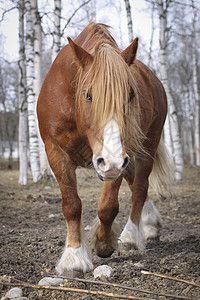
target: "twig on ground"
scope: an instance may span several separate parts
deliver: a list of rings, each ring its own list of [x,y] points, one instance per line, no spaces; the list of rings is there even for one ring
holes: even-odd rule
[[[194,287],[199,287],[200,289],[200,285],[196,283],[192,282],[182,279],[181,279],[174,277],[164,275],[160,274],[147,271],[142,270],[141,273],[144,275],[150,275],[163,278],[176,281],[185,283],[189,285],[196,286]]]
[[[159,296],[163,296],[167,298],[191,300],[193,300],[185,296],[183,296],[168,294],[155,292],[153,291],[143,290],[136,288],[122,285],[108,282],[98,281],[91,280],[79,278],[74,278],[65,276],[53,275],[49,275],[50,277],[57,278],[67,279],[67,280],[83,282],[83,283],[87,283],[101,285],[109,286],[130,290],[137,292]]]
[[[77,281],[87,283],[93,284],[104,285],[120,288],[137,292],[159,296],[163,296],[167,298],[179,299],[186,300],[192,300],[185,296],[184,296],[169,294],[155,292],[153,291],[143,290],[136,288],[122,285],[108,282],[90,280],[86,279],[69,277],[65,276],[53,275],[48,274],[36,261],[22,253],[13,249],[18,255],[20,255],[28,260],[33,264],[37,266],[43,273],[45,276],[55,278],[61,278],[73,281]],[[144,275],[151,275],[164,278],[173,280],[186,283],[197,287],[200,287],[200,285],[199,285],[195,283],[189,282],[185,280],[167,276],[165,275],[155,273],[141,270],[143,271],[140,272]],[[123,294],[121,298],[120,294],[121,299],[142,299],[137,297],[133,298],[124,298]],[[19,284],[24,284],[29,285],[29,283],[22,283],[18,280],[15,278],[12,279],[16,280]],[[48,287],[52,290],[54,289],[56,290],[61,288],[63,287]],[[78,290],[83,291],[85,290],[79,289],[75,289]],[[47,287],[49,286],[42,286],[44,287],[49,288]],[[41,288],[43,287],[41,286],[37,286]],[[111,293],[106,293],[109,294],[113,294]],[[67,288],[65,287],[65,289],[69,289]],[[33,287],[32,283],[31,286]],[[38,285],[33,285],[36,286]],[[111,297],[113,296],[108,296]],[[146,298],[141,298],[144,299]]]
[[[117,294],[104,292],[100,291],[95,291],[82,289],[74,288],[62,287],[46,286],[27,283],[18,283],[20,282],[14,283],[9,283],[0,281],[1,286],[2,285],[13,286],[19,286],[27,288],[39,289],[52,290],[69,292],[76,293],[82,293],[94,295],[99,295],[112,298],[124,299],[143,300],[152,300],[154,299],[147,298],[141,297],[143,298],[138,297],[125,295],[121,295]]]

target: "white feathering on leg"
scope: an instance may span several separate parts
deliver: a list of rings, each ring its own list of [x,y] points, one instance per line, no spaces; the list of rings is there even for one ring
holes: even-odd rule
[[[144,205],[142,212],[139,228],[143,236],[143,238],[147,240],[148,239],[154,238],[158,236],[159,227],[163,226],[162,225],[162,219],[160,214],[155,206],[151,200],[147,200]]]
[[[85,236],[84,230],[81,224],[81,247],[75,249],[71,247],[67,247],[67,240],[65,246],[64,251],[56,267],[56,271],[61,275],[68,271],[79,271],[85,273],[92,270],[93,266],[91,258],[91,250]]]
[[[124,244],[128,244],[133,246],[133,247],[137,249],[144,250],[145,248],[144,243],[143,245],[143,240],[142,236],[137,227],[132,221],[131,221],[130,216],[119,238],[119,241]]]

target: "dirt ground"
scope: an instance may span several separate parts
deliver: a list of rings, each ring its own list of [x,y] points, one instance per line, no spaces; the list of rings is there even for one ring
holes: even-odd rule
[[[200,284],[200,189],[200,168],[185,168],[183,181],[174,186],[175,195],[171,198],[157,200],[152,193],[151,197],[162,215],[163,223],[159,240],[148,242],[144,251],[134,250],[127,250],[115,251],[110,258],[102,259],[93,254],[94,268],[105,263],[114,269],[114,274],[108,282],[157,293],[157,295],[127,290],[116,287],[105,286],[96,284],[65,280],[64,287],[88,289],[98,291],[110,292],[123,295],[141,297],[141,299],[200,299],[200,288],[191,285],[173,280],[165,279],[142,274],[141,270],[150,271]],[[45,276],[55,274],[55,265],[61,254],[66,239],[66,227],[61,208],[61,198],[57,183],[48,181],[35,184],[31,182],[26,186],[17,186],[18,171],[0,168],[0,227],[1,231],[0,238],[0,273],[0,280],[15,282],[15,280],[36,284]],[[78,174],[78,189],[83,205],[83,218],[84,226],[90,225],[96,215],[97,205],[101,190],[102,184],[97,178],[93,171],[79,169]],[[59,291],[48,291],[23,288],[23,295],[33,300],[42,299],[109,299],[102,296],[97,296]],[[130,192],[125,182],[123,182],[119,195],[120,211],[117,219],[122,229],[125,224],[129,215],[130,203]],[[4,285],[0,285],[0,296],[4,295],[9,288]],[[85,274],[85,279],[94,280],[93,272]],[[159,293],[171,294],[171,297],[159,296]]]

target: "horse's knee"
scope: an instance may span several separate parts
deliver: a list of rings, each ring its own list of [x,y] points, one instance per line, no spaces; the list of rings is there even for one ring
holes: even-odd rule
[[[112,224],[113,221],[117,215],[119,211],[119,205],[118,201],[114,202],[110,202],[112,203],[106,202],[107,203],[100,202],[102,203],[98,205],[98,216],[102,223],[108,225]]]
[[[72,200],[70,198],[70,201],[65,199],[63,199],[62,202],[62,210],[65,218],[67,222],[71,220],[80,220],[81,218],[82,207],[80,199],[76,199]]]

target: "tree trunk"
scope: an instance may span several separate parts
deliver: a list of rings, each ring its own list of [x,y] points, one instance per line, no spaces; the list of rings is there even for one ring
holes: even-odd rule
[[[26,0],[26,38],[26,74],[27,92],[28,114],[29,136],[30,162],[33,180],[35,182],[39,181],[40,175],[39,152],[39,147],[37,131],[36,118],[36,105],[34,87],[34,56],[33,37],[34,39],[33,32],[33,25],[32,8],[30,0]]]
[[[155,5],[156,4],[152,3],[151,14],[151,33],[150,44],[149,49],[148,64],[149,68],[151,65],[152,57],[152,53],[153,41],[155,29],[154,19]]]
[[[54,0],[54,23],[53,40],[52,57],[52,62],[56,57],[57,55],[60,50],[61,40],[60,26],[61,18],[61,0]]]
[[[193,86],[195,98],[195,133],[194,133],[196,161],[196,165],[199,166],[200,166],[200,97],[198,89],[198,82],[197,63],[196,43],[196,11],[193,0],[191,0],[193,14],[192,29],[192,52],[193,72]]]
[[[33,9],[32,12],[34,28],[34,79],[34,83],[35,101],[37,101],[39,94],[41,86],[41,61],[42,41],[42,35],[41,20],[40,15],[38,9],[38,5],[37,0],[31,0]],[[40,173],[41,177],[46,177],[47,172],[48,173],[47,169],[49,169],[46,155],[45,150],[44,144],[39,133],[38,122],[37,123],[38,134],[39,148],[40,169]]]
[[[165,136],[169,142],[171,139],[171,149],[169,149],[173,156],[174,161],[175,165],[175,178],[177,181],[182,179],[183,163],[183,156],[178,125],[177,113],[173,98],[170,91],[169,87],[167,69],[167,64],[168,60],[167,53],[168,40],[167,33],[167,12],[168,6],[170,2],[169,1],[157,0],[157,7],[159,16],[160,24],[160,70],[161,80],[165,89],[168,99],[168,116],[169,124],[167,124],[170,129],[170,133],[168,129],[167,134],[171,134],[171,137]]]
[[[19,142],[19,179],[18,183],[21,185],[26,185],[28,182],[28,164],[27,141],[28,126],[27,121],[27,106],[26,97],[25,78],[26,74],[25,73],[25,56],[24,33],[24,0],[21,0],[19,4],[19,59],[18,63],[19,67],[19,83],[18,87],[19,107],[19,134],[18,138]]]
[[[133,39],[133,25],[132,21],[131,8],[129,0],[124,0],[126,9],[127,18],[128,34],[129,39],[129,43],[132,43]]]

